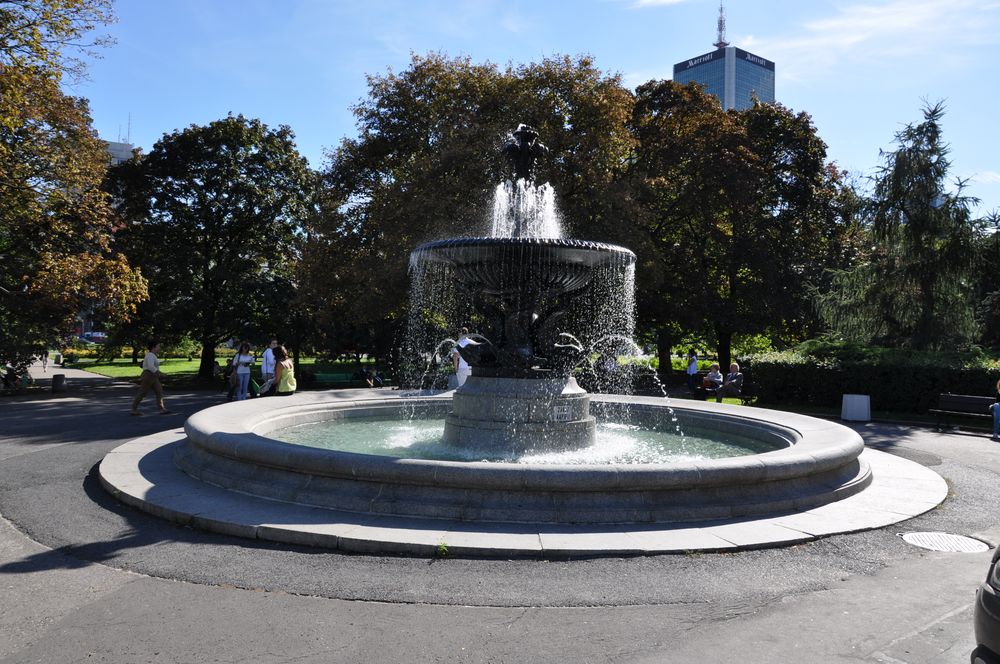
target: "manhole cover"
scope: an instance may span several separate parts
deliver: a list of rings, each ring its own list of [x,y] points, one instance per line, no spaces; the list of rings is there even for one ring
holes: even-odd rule
[[[930,550],[948,552],[978,553],[989,550],[989,546],[982,541],[963,536],[940,532],[912,532],[898,534],[909,544]]]

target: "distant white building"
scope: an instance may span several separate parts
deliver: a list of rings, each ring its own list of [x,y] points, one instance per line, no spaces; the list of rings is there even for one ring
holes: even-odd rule
[[[109,155],[109,159],[110,165],[116,165],[132,158],[135,146],[129,143],[121,142],[113,142],[105,141],[107,151]]]

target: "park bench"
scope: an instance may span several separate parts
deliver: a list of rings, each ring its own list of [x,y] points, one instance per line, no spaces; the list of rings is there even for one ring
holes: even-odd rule
[[[990,410],[991,405],[997,400],[993,397],[947,393],[942,393],[938,395],[936,408],[932,408],[927,411],[937,416],[936,430],[941,431],[947,428],[951,428],[951,416],[988,418],[992,420],[992,414]]]
[[[744,375],[744,382],[741,388],[740,394],[736,396],[744,406],[751,406],[757,397],[757,386],[753,383],[747,382]],[[708,400],[716,398],[716,390],[700,387],[695,389],[694,394],[694,398],[698,400]]]

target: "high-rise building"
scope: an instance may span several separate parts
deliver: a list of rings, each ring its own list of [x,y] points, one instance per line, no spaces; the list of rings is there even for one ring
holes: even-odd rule
[[[109,161],[110,165],[116,165],[132,158],[134,147],[131,143],[125,142],[113,142],[105,141],[106,148],[109,156]]]
[[[715,44],[716,50],[673,65],[673,80],[679,83],[695,82],[704,86],[707,92],[718,97],[724,109],[743,109],[752,105],[754,99],[767,103],[775,101],[775,63],[742,49],[731,46],[725,40],[725,18],[724,9],[720,2],[720,11],[718,23],[718,40]]]

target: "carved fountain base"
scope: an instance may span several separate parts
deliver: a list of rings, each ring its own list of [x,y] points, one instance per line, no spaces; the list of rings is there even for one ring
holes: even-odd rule
[[[444,441],[449,444],[470,448],[521,452],[534,451],[557,451],[586,448],[593,444],[595,433],[595,419],[590,413],[590,395],[578,386],[574,377],[526,379],[477,375],[473,368],[473,375],[454,393],[452,411],[446,418]]]

